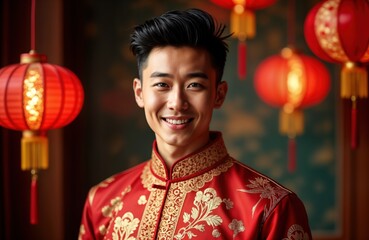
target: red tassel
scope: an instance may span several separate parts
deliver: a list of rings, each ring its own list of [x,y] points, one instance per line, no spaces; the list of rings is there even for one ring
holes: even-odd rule
[[[241,80],[245,79],[246,75],[246,43],[243,41],[239,41],[238,48],[238,75],[240,80]]]
[[[38,196],[37,177],[37,173],[32,173],[31,189],[30,202],[30,223],[33,224],[37,224],[38,222]]]
[[[289,172],[294,172],[296,168],[296,142],[294,138],[289,138],[288,145],[288,168]]]
[[[352,149],[356,149],[357,145],[357,111],[356,107],[353,107],[351,110],[351,147]]]

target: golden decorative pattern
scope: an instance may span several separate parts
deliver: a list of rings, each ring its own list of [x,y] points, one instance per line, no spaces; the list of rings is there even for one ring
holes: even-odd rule
[[[161,189],[152,189],[142,217],[142,219],[138,232],[138,239],[152,239],[155,234],[156,227],[155,223],[159,220],[156,218],[160,217],[159,211],[160,211],[162,204],[162,202],[165,197],[165,193],[166,192]]]
[[[114,221],[114,230],[112,235],[113,239],[114,240],[133,240],[137,238],[135,238],[131,236],[137,228],[140,221],[139,219],[134,217],[134,216],[131,212],[127,212],[121,217],[116,217]]]
[[[315,24],[315,33],[318,41],[322,49],[332,58],[338,61],[343,62],[349,61],[342,47],[337,30],[337,13],[340,0],[333,0],[329,1],[325,1],[318,10],[316,14],[315,21],[314,26]]]
[[[208,188],[203,191],[205,192],[199,191],[197,192],[193,203],[194,207],[191,209],[191,213],[184,212],[183,217],[183,222],[188,225],[179,229],[177,233],[174,237],[176,239],[182,239],[186,236],[190,239],[196,236],[196,230],[201,232],[205,231],[205,224],[214,227],[219,225],[223,222],[222,218],[218,215],[211,214],[213,210],[219,207],[222,202],[221,198],[217,196],[216,190],[212,188]]]
[[[88,197],[89,201],[89,203],[91,206],[94,199],[96,192],[99,189],[97,188],[104,187],[108,187],[110,183],[114,181],[114,177],[110,177],[99,184],[91,188],[91,191],[90,189]]]
[[[305,94],[306,88],[306,82],[303,65],[301,59],[298,55],[299,54],[292,54],[292,56],[288,58],[287,65],[288,63],[289,70],[287,76],[287,81],[288,99],[288,103],[292,104],[294,108],[296,108],[300,106],[301,102],[302,101]]]
[[[265,204],[264,211],[263,220],[264,223],[266,219],[274,209],[281,199],[289,193],[287,190],[278,186],[273,186],[268,179],[261,177],[257,177],[253,180],[249,180],[249,184],[247,185],[247,189],[237,189],[238,191],[243,192],[254,194],[260,194],[260,200],[253,206],[252,211],[252,217],[254,217],[255,211],[257,208],[258,204],[260,204],[263,199],[269,200],[269,204]]]
[[[213,169],[203,174],[185,181],[181,181],[172,183],[168,191],[166,203],[163,209],[163,216],[172,216],[169,218],[163,218],[160,224],[158,235],[158,239],[173,239],[174,235],[175,228],[177,224],[179,216],[181,212],[187,193],[194,191],[196,192],[203,187],[204,187],[205,183],[209,182],[215,177],[228,170],[233,164],[233,159],[230,157],[224,161],[224,163]]]
[[[182,177],[188,176],[195,173],[205,169],[213,165],[217,162],[221,160],[228,155],[223,139],[220,138],[210,146],[203,151],[199,152],[179,161],[173,165],[172,175],[171,178],[174,179]],[[158,176],[167,179],[166,173],[165,169],[166,169],[164,162],[160,158],[155,151],[153,151],[151,165],[152,171]]]
[[[30,65],[25,75],[25,78],[23,84],[23,101],[25,118],[28,126],[31,130],[36,130],[40,128],[43,116],[44,108],[44,95],[43,78],[41,64],[35,63]]]
[[[309,240],[309,234],[304,231],[303,227],[297,224],[293,224],[289,229],[287,233],[287,238],[283,238],[282,240]]]

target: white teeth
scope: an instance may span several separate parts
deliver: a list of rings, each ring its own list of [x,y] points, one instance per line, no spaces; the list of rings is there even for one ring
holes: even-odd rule
[[[180,120],[170,119],[166,119],[167,122],[171,124],[178,125],[183,124],[188,122],[189,120],[182,119]]]

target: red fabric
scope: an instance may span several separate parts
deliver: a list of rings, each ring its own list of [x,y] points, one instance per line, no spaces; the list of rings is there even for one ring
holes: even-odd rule
[[[294,193],[278,184],[269,178],[242,164],[228,155],[223,141],[219,134],[214,141],[205,148],[198,152],[177,161],[171,169],[167,169],[154,147],[151,160],[114,176],[97,185],[91,189],[87,198],[83,214],[79,239],[127,239],[131,237],[137,239],[277,239],[294,239],[289,236],[303,236],[304,240],[312,238],[305,209],[301,201]]]

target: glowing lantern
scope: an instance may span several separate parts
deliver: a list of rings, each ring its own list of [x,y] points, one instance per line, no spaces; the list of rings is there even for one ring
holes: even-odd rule
[[[37,195],[37,170],[48,168],[48,141],[46,135],[47,130],[63,127],[72,121],[79,113],[83,104],[84,94],[82,87],[78,78],[70,71],[60,66],[46,63],[46,56],[32,52],[28,54],[22,54],[20,64],[10,65],[0,69],[0,125],[6,128],[23,131],[23,135],[21,143],[21,166],[22,170],[30,170],[32,174],[31,197],[31,223],[37,223],[37,207],[36,203]]]
[[[31,188],[31,194],[30,221],[32,225],[38,223],[37,198],[37,185],[38,171],[48,167],[48,140],[46,136],[46,131],[52,129],[63,127],[73,121],[79,113],[82,107],[84,98],[84,92],[81,83],[74,73],[67,69],[57,65],[47,64],[45,55],[36,53],[35,48],[35,0],[32,0],[31,21],[31,51],[25,54],[21,54],[20,64],[15,64],[4,67],[0,69],[0,126],[14,130],[18,130],[23,131],[23,136],[21,142],[21,170],[30,170],[32,175]]]
[[[295,152],[296,145],[295,140],[296,136],[303,133],[304,122],[302,109],[316,104],[323,100],[329,92],[330,86],[330,79],[329,74],[323,64],[311,57],[294,52],[291,48],[286,48],[281,51],[281,54],[272,56],[264,60],[257,68],[255,74],[254,83],[256,91],[260,98],[267,103],[275,107],[281,107],[279,124],[279,131],[289,137],[289,170],[293,171],[296,165]]]
[[[246,75],[246,39],[255,37],[255,17],[253,11],[267,7],[275,3],[277,0],[210,0],[214,3],[220,6],[228,9],[232,9],[230,23],[230,29],[233,34],[232,36],[238,39],[238,74],[240,79],[244,79]]]
[[[342,64],[341,75],[341,97],[347,99],[351,99],[352,103],[351,126],[352,126],[351,139],[351,144],[352,148],[356,148],[357,144],[356,139],[356,117],[357,115],[356,102],[359,98],[366,98],[368,95],[367,71],[362,65],[369,60],[369,29],[367,25],[369,22],[369,0],[328,0],[319,3],[312,8],[305,21],[305,37],[310,48],[317,56],[327,61]]]

